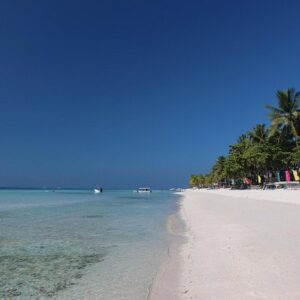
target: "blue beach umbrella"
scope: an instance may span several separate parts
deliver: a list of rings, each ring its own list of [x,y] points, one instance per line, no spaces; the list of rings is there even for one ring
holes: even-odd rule
[[[281,181],[280,176],[280,172],[276,172],[277,181],[280,182]]]

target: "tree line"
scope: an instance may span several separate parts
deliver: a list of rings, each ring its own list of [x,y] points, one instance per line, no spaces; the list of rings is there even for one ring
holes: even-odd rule
[[[208,174],[199,174],[190,176],[189,183],[191,187],[205,187],[213,185],[218,186],[236,186],[256,184],[262,184],[268,182],[284,181],[290,178],[293,181],[299,181],[300,153],[300,92],[296,92],[292,87],[284,91],[277,91],[276,96],[278,102],[276,107],[269,105],[266,106],[269,112],[268,116],[270,121],[270,127],[263,124],[256,124],[253,129],[241,135],[235,144],[229,146],[229,150],[227,156],[219,156]]]

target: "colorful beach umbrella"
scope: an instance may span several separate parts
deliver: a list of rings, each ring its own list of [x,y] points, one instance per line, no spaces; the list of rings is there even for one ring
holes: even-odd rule
[[[258,175],[258,183],[261,184],[262,180],[260,175]]]
[[[289,182],[291,181],[291,178],[290,173],[287,169],[285,172],[286,181]]]
[[[280,176],[280,172],[276,172],[277,181],[280,182],[281,180]]]
[[[294,179],[297,181],[299,181],[299,176],[297,170],[293,170],[292,172],[293,172]]]

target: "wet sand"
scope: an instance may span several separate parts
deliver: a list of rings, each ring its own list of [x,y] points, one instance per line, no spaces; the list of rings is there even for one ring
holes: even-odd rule
[[[172,236],[172,239],[168,251],[168,258],[158,271],[157,275],[154,279],[149,292],[148,299],[153,300],[171,299],[174,300],[179,299],[180,292],[178,288],[180,284],[180,282],[182,271],[182,258],[180,250],[186,242],[186,236],[185,223],[181,215],[182,211],[182,201],[181,199],[180,207],[177,213],[169,217],[167,224],[168,230]]]

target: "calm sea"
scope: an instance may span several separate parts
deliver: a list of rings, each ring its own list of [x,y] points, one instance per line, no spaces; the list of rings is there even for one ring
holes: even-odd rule
[[[0,190],[0,299],[94,299],[146,299],[153,278],[167,255],[168,248],[171,238],[166,225],[168,217],[177,211],[178,196],[166,191],[155,191],[150,194],[139,194],[129,190],[111,191],[106,191],[102,194],[94,194],[92,190]]]

